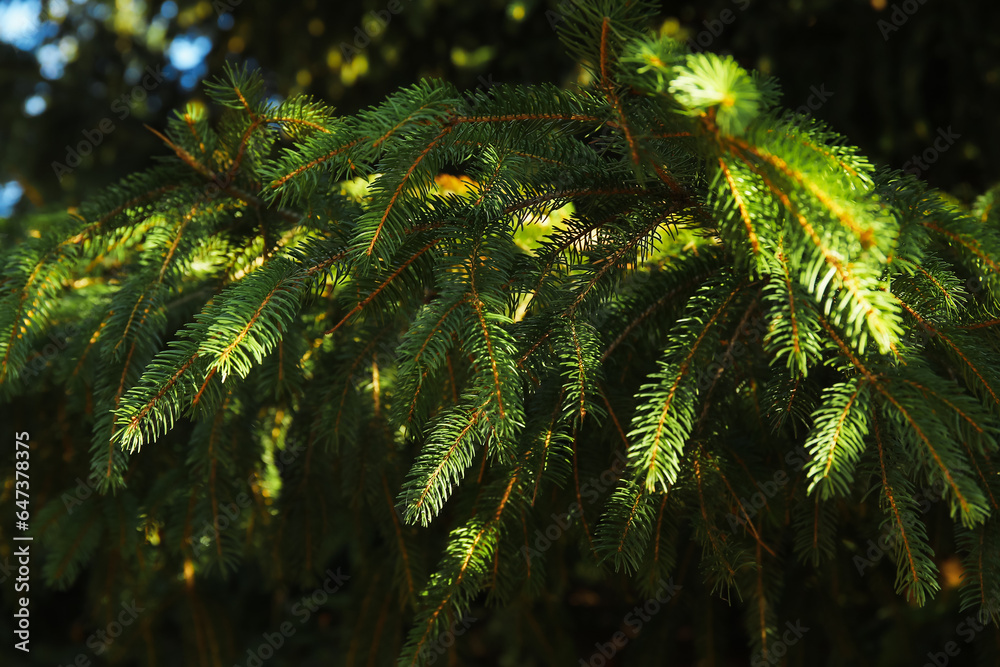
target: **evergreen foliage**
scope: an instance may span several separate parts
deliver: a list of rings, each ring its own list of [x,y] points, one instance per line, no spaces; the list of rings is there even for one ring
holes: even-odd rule
[[[941,563],[960,557],[962,608],[1000,621],[1000,474],[996,469],[1000,408],[1000,223],[993,190],[966,211],[907,175],[875,168],[828,126],[781,109],[777,84],[725,58],[646,34],[651,2],[592,0],[563,17],[558,35],[591,74],[586,89],[503,85],[465,95],[443,81],[421,81],[357,116],[343,117],[311,98],[272,102],[259,75],[234,67],[207,89],[223,112],[217,123],[193,105],[178,113],[161,138],[174,154],[111,188],[38,236],[4,252],[0,320],[0,393],[14,405],[57,387],[67,398],[54,428],[87,423],[90,453],[69,452],[64,478],[34,522],[50,586],[68,587],[85,574],[92,608],[112,612],[126,593],[146,602],[143,632],[179,623],[187,664],[232,664],[259,635],[241,628],[241,608],[212,597],[238,571],[284,602],[290,586],[311,590],[335,561],[352,577],[328,606],[350,622],[335,664],[381,664],[397,652],[400,665],[430,664],[453,623],[485,603],[522,616],[527,637],[504,648],[516,655],[542,636],[546,664],[576,664],[580,648],[561,638],[559,614],[544,616],[569,580],[633,582],[632,604],[657,593],[665,580],[682,585],[657,623],[693,622],[700,659],[725,649],[726,637],[714,635],[710,592],[740,606],[751,650],[769,662],[787,620],[825,625],[877,577],[865,543],[888,534],[898,603],[923,605],[942,588]],[[67,349],[36,375],[31,355],[51,333],[73,326]],[[812,660],[870,649],[870,637],[832,649],[815,636],[793,648]],[[627,650],[656,657],[677,643],[645,630]],[[73,480],[88,475],[99,495],[75,501]],[[572,521],[554,541],[544,536],[568,507]],[[141,658],[168,647],[119,646]]]

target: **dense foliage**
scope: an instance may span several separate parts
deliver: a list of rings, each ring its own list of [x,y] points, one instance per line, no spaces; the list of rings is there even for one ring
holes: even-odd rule
[[[878,170],[824,124],[780,107],[777,83],[718,56],[646,32],[653,3],[592,1],[561,15],[559,35],[593,80],[587,89],[501,85],[464,94],[446,82],[426,80],[395,93],[379,106],[346,118],[307,96],[273,104],[259,75],[235,68],[207,88],[223,113],[215,125],[201,106],[179,112],[161,137],[174,155],[128,178],[4,255],[0,315],[0,393],[14,407],[53,391],[67,394],[33,465],[66,471],[33,521],[50,585],[69,586],[83,576],[95,616],[114,615],[128,597],[141,601],[143,640],[111,644],[109,654],[172,665],[168,643],[180,636],[185,664],[240,664],[286,621],[274,664],[307,664],[304,659],[430,664],[446,651],[484,661],[482,643],[518,664],[569,664],[621,650],[630,665],[679,649],[708,661],[731,650],[713,615],[717,596],[739,605],[755,664],[775,664],[788,650],[810,664],[887,650],[873,630],[874,606],[888,606],[900,633],[912,632],[903,602],[921,607],[941,589],[944,569],[960,570],[962,609],[995,623],[1000,615],[1000,478],[998,474],[1000,241],[994,191],[964,211],[907,174]],[[593,639],[568,636],[564,596],[580,601],[580,586],[616,590]],[[292,590],[308,593],[332,579],[315,628]],[[51,443],[74,423],[92,433],[87,457],[69,435],[61,452]],[[500,608],[471,644],[456,637],[478,622],[483,604]],[[261,588],[272,598],[270,616],[242,602]],[[50,335],[65,343],[61,354],[35,355]],[[816,627],[834,627],[837,639],[797,638]],[[322,630],[334,617],[345,630]],[[866,613],[843,618],[848,604]]]

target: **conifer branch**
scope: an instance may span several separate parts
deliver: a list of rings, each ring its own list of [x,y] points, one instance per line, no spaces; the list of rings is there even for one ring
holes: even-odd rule
[[[646,31],[660,8],[651,0],[574,0],[561,14],[557,34],[590,75],[584,86],[503,85],[465,95],[446,82],[422,81],[353,116],[338,117],[329,105],[300,95],[276,103],[260,74],[232,66],[205,88],[214,105],[193,105],[154,133],[166,146],[165,164],[128,177],[85,202],[72,216],[27,227],[40,233],[0,253],[0,400],[19,404],[36,394],[67,396],[39,441],[80,420],[92,433],[83,458],[74,433],[64,436],[65,478],[38,521],[52,547],[44,565],[48,582],[68,587],[78,578],[98,605],[123,593],[111,574],[121,572],[158,609],[142,620],[152,636],[179,594],[196,623],[183,631],[186,652],[215,664],[235,657],[219,631],[249,642],[241,622],[210,624],[200,588],[233,571],[268,571],[267,586],[312,586],[319,571],[348,551],[358,576],[326,611],[360,610],[346,661],[376,663],[405,632],[399,664],[429,665],[451,622],[485,601],[528,609],[551,580],[579,589],[583,579],[624,569],[651,596],[670,578],[739,598],[748,643],[765,661],[778,655],[778,613],[815,617],[796,601],[828,599],[849,546],[881,528],[893,535],[897,593],[920,605],[938,591],[937,563],[962,556],[962,606],[995,613],[1000,597],[999,371],[996,366],[1000,248],[995,188],[970,207],[952,204],[912,177],[875,167],[826,125],[780,109],[777,83],[724,58]],[[83,466],[98,491],[70,519],[61,485]],[[950,507],[923,521],[919,480],[939,485]],[[227,531],[221,519],[249,483],[253,502]],[[453,649],[454,660],[470,662],[488,631]],[[532,632],[545,636],[558,614],[527,614]],[[725,640],[706,630],[696,657],[704,659]],[[544,651],[551,664],[575,660],[554,641]],[[164,571],[152,587],[141,574],[152,562]],[[557,539],[567,560],[543,555]],[[426,577],[425,559],[437,549],[437,569]],[[795,647],[807,663],[814,648],[808,640]],[[209,106],[226,108],[220,123],[209,119]],[[600,605],[622,602],[605,589]],[[51,336],[61,354],[42,353]]]

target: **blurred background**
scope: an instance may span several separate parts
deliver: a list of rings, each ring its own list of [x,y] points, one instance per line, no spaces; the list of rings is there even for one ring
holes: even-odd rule
[[[92,192],[145,165],[166,150],[145,125],[162,130],[169,115],[188,102],[203,104],[202,79],[219,75],[226,60],[262,68],[276,99],[304,92],[332,103],[345,115],[379,102],[389,92],[427,76],[446,78],[467,89],[499,83],[570,82],[579,74],[554,37],[552,26],[560,10],[556,0],[398,0],[399,13],[388,12],[389,0],[322,1],[185,0],[0,0],[0,217],[70,207]],[[664,0],[657,29],[708,50],[732,53],[742,65],[778,76],[787,107],[804,107],[855,143],[876,163],[916,171],[931,184],[967,202],[998,180],[1000,79],[1000,3],[857,0],[706,0],[695,3]]]

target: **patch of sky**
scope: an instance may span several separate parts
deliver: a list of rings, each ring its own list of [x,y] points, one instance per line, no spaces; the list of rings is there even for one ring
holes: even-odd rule
[[[192,89],[202,80],[207,72],[207,66],[204,60],[212,48],[212,42],[209,37],[202,35],[180,35],[175,37],[167,51],[167,55],[170,64],[166,70],[167,75],[171,74],[171,69],[180,73],[180,82],[182,87],[186,89]]]
[[[8,218],[13,212],[14,208],[23,195],[23,189],[17,181],[10,181],[0,185],[0,218]]]
[[[159,11],[159,15],[166,19],[170,19],[176,17],[178,12],[178,5],[172,0],[168,0],[162,4]]]
[[[8,0],[0,4],[0,42],[4,42],[24,51],[31,51],[38,47],[45,39],[54,36],[59,29],[54,21],[43,21],[41,16],[42,8],[40,0]]]
[[[92,3],[87,6],[86,11],[88,15],[97,20],[103,21],[110,17],[112,13],[112,8],[104,4],[98,3]]]
[[[43,96],[35,94],[27,98],[24,102],[24,113],[29,116],[37,116],[44,112],[48,105],[48,104]]]

